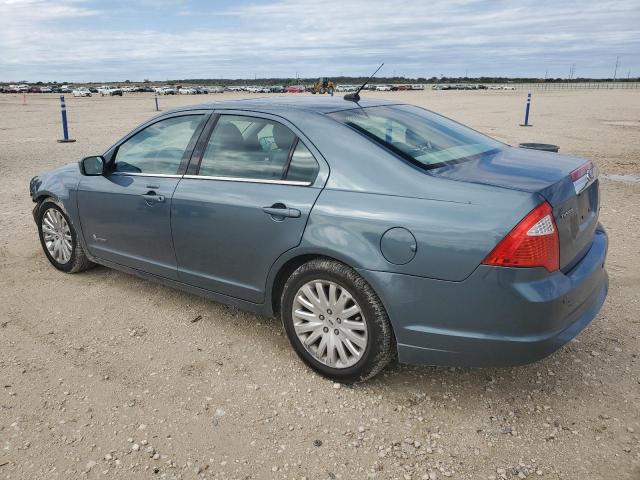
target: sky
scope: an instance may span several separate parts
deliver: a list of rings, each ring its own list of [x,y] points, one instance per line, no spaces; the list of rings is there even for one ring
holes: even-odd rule
[[[618,77],[640,76],[640,0],[556,1],[537,0],[501,1],[461,0],[257,0],[213,1],[185,0],[0,0],[0,81],[130,81],[196,78],[281,78],[368,75],[383,61],[382,76],[431,77],[449,76],[568,77],[573,64],[575,77],[612,78],[616,61],[619,56]]]

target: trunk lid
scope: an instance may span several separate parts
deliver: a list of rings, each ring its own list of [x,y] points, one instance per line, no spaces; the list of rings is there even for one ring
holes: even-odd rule
[[[598,222],[599,196],[599,188],[596,169],[585,159],[553,153],[509,147],[458,163],[428,171],[432,175],[453,180],[489,185],[539,194],[543,198],[552,206],[560,241],[560,267],[562,271],[568,271],[586,254],[592,242]]]

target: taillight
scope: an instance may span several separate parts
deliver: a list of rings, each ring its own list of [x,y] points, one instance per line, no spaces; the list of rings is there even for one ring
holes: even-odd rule
[[[485,259],[482,263],[487,265],[517,267],[543,267],[552,272],[559,269],[559,240],[558,233],[553,216],[551,206],[545,201],[534,209],[510,231]]]

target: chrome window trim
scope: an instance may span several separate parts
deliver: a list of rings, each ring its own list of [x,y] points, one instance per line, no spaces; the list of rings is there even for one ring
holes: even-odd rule
[[[154,177],[167,178],[179,178],[205,180],[214,180],[238,182],[251,183],[273,184],[297,186],[311,186],[313,182],[279,180],[258,179],[239,177],[212,176],[198,175],[161,174],[129,172],[114,172],[110,175],[127,176]]]
[[[262,179],[258,179],[239,177],[212,176],[198,175],[185,175],[182,177],[186,179],[209,180],[213,180],[237,182],[250,183],[275,184],[281,185],[302,186],[309,186],[313,184],[310,182],[298,181],[276,180]]]
[[[111,173],[111,175],[130,176],[152,177],[171,178],[181,178],[184,176],[177,174],[166,174],[152,173],[124,172],[120,172],[116,171]]]

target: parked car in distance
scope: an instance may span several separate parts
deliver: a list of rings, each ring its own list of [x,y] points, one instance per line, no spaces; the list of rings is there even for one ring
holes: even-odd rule
[[[209,93],[224,93],[224,88],[221,86],[209,86],[208,89]]]
[[[160,95],[174,95],[177,93],[175,88],[169,86],[165,86],[158,89],[157,88],[157,93]]]
[[[591,162],[577,157],[510,147],[428,110],[391,101],[361,99],[357,104],[343,99],[310,97],[275,97],[204,104],[165,112],[140,125],[103,153],[38,175],[30,183],[33,213],[44,254],[56,269],[74,274],[98,263],[261,314],[279,316],[295,352],[314,370],[339,382],[362,381],[376,374],[396,355],[403,363],[456,366],[499,366],[525,364],[547,356],[579,334],[597,314],[607,295],[608,279],[605,267],[608,239],[598,220],[600,205],[598,173]]]
[[[193,88],[187,87],[183,87],[178,90],[178,92],[179,94],[184,95],[195,94],[197,93],[195,89]]]
[[[75,89],[72,93],[74,97],[91,97],[92,95],[91,91],[87,88],[83,87]]]
[[[115,87],[105,87],[107,88],[97,89],[99,90],[101,95],[104,96],[123,96],[123,92],[122,89]]]
[[[284,86],[278,85],[273,85],[275,86],[270,86],[268,89],[270,93],[284,93],[285,91],[285,90]]]
[[[304,93],[305,91],[306,90],[304,85],[292,85],[286,87],[286,92],[289,93]]]

